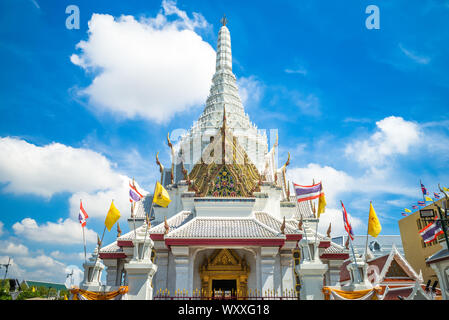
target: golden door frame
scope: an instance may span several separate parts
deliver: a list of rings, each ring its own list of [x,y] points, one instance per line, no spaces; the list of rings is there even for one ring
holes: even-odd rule
[[[239,257],[235,251],[231,249],[216,249],[213,253],[200,267],[200,274],[202,290],[202,296],[212,297],[212,284],[213,280],[236,280],[237,297],[246,297],[248,292],[247,283],[250,269],[245,260]]]

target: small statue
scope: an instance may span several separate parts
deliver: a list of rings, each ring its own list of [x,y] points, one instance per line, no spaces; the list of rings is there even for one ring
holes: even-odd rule
[[[168,233],[170,228],[167,221],[166,217],[164,217],[164,226],[165,230],[164,234],[167,234]]]
[[[285,216],[284,216],[282,225],[281,225],[280,229],[282,234],[285,234],[285,229],[286,225]]]
[[[299,230],[303,230],[303,219],[301,215],[301,219],[298,224],[298,228]]]
[[[331,224],[330,222],[327,232],[327,237],[330,238],[331,236]]]

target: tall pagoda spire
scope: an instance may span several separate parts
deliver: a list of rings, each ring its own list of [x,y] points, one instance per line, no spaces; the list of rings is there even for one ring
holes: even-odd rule
[[[230,71],[232,74],[232,56],[231,45],[230,32],[226,26],[227,20],[225,16],[221,19],[222,26],[219,31],[218,38],[217,48],[216,63],[216,72],[225,71]]]
[[[265,153],[268,151],[267,138],[265,132],[259,132],[258,128],[250,121],[249,116],[245,113],[243,105],[240,97],[236,78],[232,70],[232,60],[231,39],[230,32],[227,26],[228,21],[225,15],[221,20],[221,26],[218,35],[216,53],[216,69],[212,79],[212,83],[203,112],[183,140],[182,144],[186,150],[193,150],[193,142],[195,138],[203,140],[216,134],[222,127],[224,118],[223,114],[226,108],[226,128],[233,132],[235,136],[241,140],[241,144],[258,169],[263,167]],[[188,167],[198,161],[199,155],[191,153],[186,155],[190,163]],[[201,152],[206,148],[206,144],[202,143],[201,148]]]

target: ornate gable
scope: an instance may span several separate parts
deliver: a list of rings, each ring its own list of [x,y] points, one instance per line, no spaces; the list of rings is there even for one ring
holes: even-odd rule
[[[250,160],[244,149],[240,146],[237,140],[226,126],[226,116],[224,116],[222,128],[211,140],[209,146],[205,148],[201,159],[193,168],[189,174],[184,168],[184,175],[189,185],[189,191],[194,191],[198,197],[210,196],[213,197],[252,197],[254,191],[261,191],[259,186],[262,177],[255,166]]]

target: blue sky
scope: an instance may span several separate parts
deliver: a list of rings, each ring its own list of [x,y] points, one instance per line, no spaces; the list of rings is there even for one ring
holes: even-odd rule
[[[293,155],[288,171],[290,181],[307,184],[313,179],[322,180],[328,200],[328,209],[319,228],[325,229],[332,220],[335,236],[342,232],[339,199],[343,201],[352,218],[356,234],[365,234],[370,199],[381,221],[384,234],[399,234],[398,221],[403,210],[422,199],[419,187],[420,178],[432,194],[439,183],[449,187],[447,168],[449,157],[449,74],[449,1],[346,1],[344,5],[336,1],[176,1],[71,1],[9,0],[0,2],[0,113],[0,259],[14,258],[14,273],[21,278],[63,281],[66,266],[81,266],[83,260],[82,233],[76,218],[81,197],[90,217],[87,228],[88,252],[93,251],[97,233],[101,234],[110,199],[115,198],[122,213],[121,229],[128,232],[125,218],[129,215],[126,187],[129,178],[134,177],[143,189],[150,191],[159,174],[153,158],[159,150],[162,163],[169,164],[169,153],[165,140],[167,133],[189,128],[202,112],[210,85],[220,18],[226,13],[232,42],[233,66],[246,112],[260,129],[277,129],[279,134],[279,162],[285,162],[288,151]],[[380,9],[380,29],[367,29],[365,8],[373,3]],[[66,29],[67,5],[77,5],[80,10],[80,29]],[[105,235],[105,242],[111,242],[117,233],[113,230]]]

